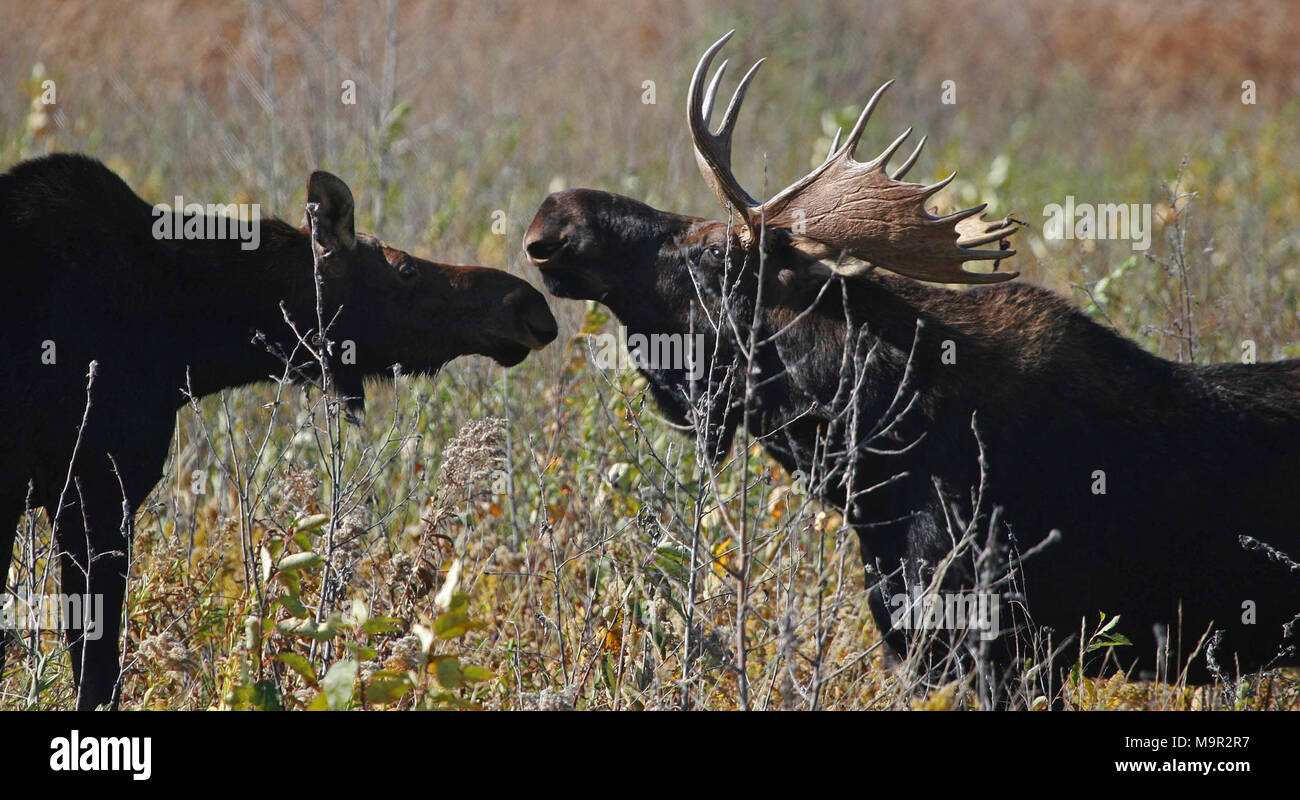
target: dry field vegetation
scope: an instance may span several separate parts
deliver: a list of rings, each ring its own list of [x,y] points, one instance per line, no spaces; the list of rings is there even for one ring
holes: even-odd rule
[[[57,149],[101,157],[149,201],[251,202],[297,223],[310,170],[325,167],[346,179],[358,196],[358,226],[425,258],[506,268],[539,284],[519,245],[536,206],[549,191],[578,185],[620,191],[664,209],[718,215],[691,157],[683,114],[685,85],[698,54],[723,31],[736,26],[735,60],[769,57],[746,109],[735,160],[742,184],[773,190],[805,171],[882,80],[899,79],[861,147],[873,153],[910,123],[932,139],[915,180],[960,172],[946,202],[1017,212],[1035,226],[1021,233],[1021,278],[1053,288],[1162,356],[1203,361],[1235,359],[1252,339],[1262,360],[1300,353],[1300,16],[1287,2],[1131,4],[982,0],[942,4],[875,2],[402,3],[390,17],[386,5],[307,0],[2,3],[0,17],[0,166]],[[436,378],[371,384],[366,414],[332,435],[319,391],[272,383],[213,396],[181,412],[168,474],[136,521],[122,707],[133,709],[280,708],[956,708],[975,704],[962,685],[919,694],[886,669],[864,595],[855,539],[747,441],[718,475],[701,472],[691,443],[660,421],[638,375],[596,370],[584,336],[615,324],[598,306],[554,300],[561,339],[509,373],[478,357],[454,363]],[[1069,681],[1055,688],[1067,708],[1300,708],[1300,680],[1291,672],[1202,689],[1126,680]],[[1070,195],[1082,202],[1155,203],[1157,220],[1149,259],[1121,242],[1044,242],[1041,209]],[[48,634],[10,649],[0,708],[67,708],[75,703],[66,656]],[[37,591],[56,591],[45,516],[25,520],[14,578]],[[32,104],[45,76],[57,81],[57,105]],[[1124,661],[1123,647],[1097,647],[1079,657]],[[356,80],[357,105],[340,104],[340,81]],[[939,104],[941,81],[956,81],[957,104]],[[1242,81],[1256,81],[1257,104],[1241,103]],[[1048,698],[1024,695],[1013,705],[1043,708]],[[656,104],[643,104],[644,81],[655,81]],[[505,212],[507,234],[492,232],[495,211]]]

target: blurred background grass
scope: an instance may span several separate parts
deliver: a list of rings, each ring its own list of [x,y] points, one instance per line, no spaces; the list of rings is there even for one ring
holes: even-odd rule
[[[358,199],[357,226],[422,257],[503,268],[539,283],[519,246],[536,206],[550,190],[582,186],[618,191],[675,212],[720,215],[693,165],[683,114],[685,86],[700,52],[726,29],[740,29],[727,51],[736,66],[767,56],[740,123],[734,161],[742,182],[764,197],[806,172],[882,81],[898,79],[865,135],[859,156],[873,155],[909,124],[931,139],[912,178],[933,180],[959,169],[958,181],[940,197],[951,206],[989,201],[994,213],[1015,212],[1033,226],[1019,235],[1022,279],[1052,287],[1157,354],[1180,357],[1178,283],[1163,267],[1131,252],[1128,241],[1044,242],[1042,207],[1049,203],[1153,203],[1157,214],[1151,254],[1167,258],[1174,208],[1188,221],[1186,259],[1197,361],[1236,359],[1244,340],[1255,341],[1260,359],[1300,355],[1300,48],[1300,14],[1291,3],[948,2],[511,2],[360,4],[322,0],[75,2],[36,4],[0,0],[0,167],[53,150],[86,152],[103,159],[149,201],[251,202],[297,223],[310,170],[328,168],[348,181]],[[520,705],[519,693],[574,684],[565,661],[609,647],[609,622],[653,632],[639,597],[648,579],[601,573],[599,557],[634,566],[659,552],[644,520],[671,516],[671,504],[651,490],[675,478],[657,458],[670,440],[665,428],[641,410],[635,376],[599,376],[565,340],[609,322],[584,304],[556,300],[562,341],[509,374],[479,358],[456,363],[437,379],[379,393],[356,441],[377,443],[394,417],[423,437],[397,471],[371,487],[368,557],[386,558],[420,538],[420,516],[433,499],[442,446],[470,419],[491,415],[508,418],[510,488],[461,520],[450,557],[483,551],[469,582],[490,632],[468,640],[501,679],[491,704]],[[266,426],[269,388],[233,393],[227,418],[215,399],[203,403],[205,421],[182,411],[172,475],[141,522],[143,587],[164,573],[194,585],[196,558],[227,564],[227,584],[158,615],[132,617],[136,642],[179,628],[201,666],[172,675],[184,698],[161,702],[146,689],[165,679],[156,667],[136,667],[126,704],[202,708],[228,702],[247,588],[217,544],[237,501],[218,479],[205,497],[182,491],[192,469],[220,470],[200,428]],[[804,549],[834,533],[807,503],[788,513],[765,491],[751,498],[766,540]],[[682,668],[661,653],[634,692],[614,677],[579,692],[582,707],[656,706],[670,703],[657,687]],[[833,694],[844,708],[911,702],[880,690],[881,678],[868,661],[840,673]],[[874,636],[859,597],[847,589],[835,651],[850,663]],[[701,705],[734,706],[727,670],[718,669],[701,692]],[[850,589],[860,582],[841,537],[832,540]],[[290,451],[266,476],[292,463],[311,469],[311,453]],[[1196,196],[1173,205],[1170,190],[1185,157],[1181,188]],[[41,80],[57,84],[57,104],[40,105]],[[54,682],[47,705],[66,701],[66,674]],[[783,660],[774,636],[759,672]],[[340,103],[344,80],[356,82],[356,105]],[[940,103],[943,81],[955,81],[956,104]],[[26,679],[11,662],[6,686],[13,692]],[[267,535],[269,522],[246,521],[248,537]],[[1241,102],[1246,80],[1256,84],[1256,103]],[[728,553],[720,526],[709,548]],[[514,568],[492,567],[497,547]],[[508,233],[492,232],[503,211]],[[549,624],[533,613],[550,603]]]

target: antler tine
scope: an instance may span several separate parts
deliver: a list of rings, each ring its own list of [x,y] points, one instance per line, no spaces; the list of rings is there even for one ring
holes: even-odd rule
[[[1002,239],[1014,233],[1018,228],[1014,225],[1008,225],[970,239],[961,239],[957,242],[959,247],[965,249],[979,247]]]
[[[872,164],[878,166],[883,169],[893,155],[906,139],[911,135],[913,128],[909,127],[886,148],[877,158],[873,160]]]
[[[992,250],[974,249],[966,247],[958,247],[959,252],[969,260],[1001,260],[1016,255],[1016,251],[1011,249],[1003,250]],[[1004,273],[1014,277],[1019,274]]]
[[[755,75],[766,59],[761,57],[742,78],[735,91],[724,115],[723,121],[717,135],[725,138],[729,146],[736,121],[748,87]]]
[[[838,150],[842,133],[842,128],[837,128],[835,135],[829,149],[829,151],[823,163],[829,162]]]
[[[852,156],[855,149],[876,106],[887,89],[893,84],[894,80],[889,80],[878,88],[862,111],[842,149],[847,155]]]
[[[696,67],[691,79],[688,92],[688,121],[692,134],[699,140],[701,133],[708,134],[708,119],[712,110],[712,103],[722,72],[725,68],[725,62],[708,88],[706,99],[700,96],[701,81],[706,74],[717,52],[735,33],[734,29],[726,34],[706,50]]]
[[[933,217],[927,220],[925,224],[936,226],[948,224],[955,224],[975,215],[983,212],[987,207],[987,202],[974,207],[965,209],[940,217]]]
[[[959,237],[956,245],[964,250],[988,244],[1002,240],[1018,231],[1022,223],[1008,216],[1000,220],[990,222],[983,219],[966,219],[959,222],[955,227]],[[1003,254],[1014,251],[1004,250],[999,252]]]
[[[976,248],[1004,239],[1018,229],[1018,225],[1007,218],[994,222],[974,218],[986,210],[988,204],[984,203],[977,206],[965,209],[940,217],[932,217],[925,220],[924,224],[928,226],[952,226],[959,237],[955,244],[959,252],[971,260],[999,260],[1015,254],[1014,250],[1005,249],[997,250],[981,250]]]
[[[994,268],[997,269],[998,262],[1015,254],[1015,250],[1011,249],[1007,238],[1018,230],[1021,223],[1009,217],[990,222],[973,215],[985,208],[987,204],[948,216],[953,217],[960,215],[964,218],[957,221],[954,228],[958,236],[956,247],[961,256],[968,260],[991,260],[995,262]],[[1002,249],[986,250],[977,248],[997,241]],[[982,273],[987,274],[1015,276],[1019,273]]]
[[[707,89],[703,89],[703,81],[717,53],[735,33],[733,29],[708,48],[698,63],[692,77],[688,93],[688,123],[694,146],[697,163],[706,182],[722,205],[733,209],[735,215],[752,232],[751,210],[760,206],[737,181],[731,171],[731,139],[740,105],[746,90],[761,61],[753,66],[741,81],[727,108],[722,125],[716,134],[709,130],[709,118],[725,64],[719,69]]]
[[[701,107],[701,117],[705,125],[706,129],[709,127],[717,91],[729,61],[725,59],[720,65],[709,85],[706,91]]]
[[[944,188],[955,178],[957,173],[954,170],[950,175],[943,179],[934,183],[924,187],[920,193],[921,200],[932,196]]]
[[[894,180],[901,180],[910,170],[916,162],[923,147],[928,139],[928,136],[923,136],[911,154],[906,160],[890,177]]]

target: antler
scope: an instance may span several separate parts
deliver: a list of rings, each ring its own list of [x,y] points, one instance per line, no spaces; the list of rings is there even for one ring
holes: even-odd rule
[[[747,244],[756,241],[761,226],[791,229],[795,246],[817,256],[841,251],[879,267],[922,280],[949,283],[991,283],[1013,279],[1019,273],[973,273],[962,268],[964,261],[1004,259],[1015,254],[1006,240],[1019,225],[1009,217],[993,223],[975,217],[985,210],[986,204],[938,217],[926,211],[925,202],[955,178],[955,173],[929,187],[900,180],[915,163],[924,144],[924,138],[891,177],[884,167],[911,133],[910,127],[873,160],[861,164],[852,155],[875,107],[892,82],[885,83],[873,94],[844,143],[833,150],[822,165],[760,205],[741,187],[731,171],[731,141],[740,104],[761,60],[742,79],[727,109],[721,128],[715,135],[707,127],[725,61],[705,91],[701,92],[702,81],[716,53],[735,34],[732,30],[706,51],[693,74],[688,99],[688,118],[698,165],[713,194],[736,216]],[[996,241],[1000,249],[979,249]]]
[[[748,229],[751,211],[761,206],[740,185],[731,171],[731,141],[740,107],[749,84],[764,60],[757,61],[742,79],[734,93],[725,113],[722,125],[717,134],[710,132],[709,125],[715,98],[727,61],[723,62],[706,90],[702,91],[703,81],[715,55],[734,33],[733,29],[706,51],[698,64],[692,77],[688,94],[688,125],[693,139],[696,161],[707,184],[724,208],[730,208],[740,222]]]

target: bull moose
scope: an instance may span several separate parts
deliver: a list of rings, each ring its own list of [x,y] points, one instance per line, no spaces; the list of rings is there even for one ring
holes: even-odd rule
[[[0,178],[0,237],[5,259],[0,275],[6,307],[0,341],[0,417],[0,509],[5,520],[0,545],[0,575],[8,576],[16,520],[26,507],[43,507],[55,523],[64,594],[102,599],[103,619],[95,621],[100,637],[89,641],[69,625],[67,636],[81,709],[116,702],[120,672],[118,640],[128,561],[124,524],[162,475],[178,408],[194,397],[321,365],[332,375],[333,392],[353,406],[364,404],[363,378],[390,374],[396,363],[406,372],[431,374],[459,355],[482,354],[511,367],[556,338],[557,326],[543,295],[522,279],[495,269],[451,266],[418,259],[354,229],[352,193],[344,181],[326,172],[313,172],[306,187],[311,230],[300,230],[278,219],[257,220],[252,239],[160,237],[163,218],[102,163],[85,156],[58,154],[18,164]],[[178,220],[186,232],[214,231],[229,221],[219,215],[186,214]],[[319,348],[321,319],[335,348]]]
[[[919,653],[897,601],[925,590],[958,593],[986,585],[1016,613],[1003,613],[990,664],[1017,664],[1018,633],[1033,631],[1058,666],[1079,656],[1079,638],[1096,629],[1102,612],[1133,645],[1116,654],[1122,663],[1145,672],[1182,664],[1190,681],[1296,662],[1300,579],[1283,555],[1300,549],[1300,360],[1203,366],[1165,361],[1092,320],[1058,296],[999,270],[1018,222],[983,220],[984,205],[936,217],[926,203],[953,178],[926,186],[903,181],[925,140],[891,173],[887,166],[910,130],[868,163],[854,160],[855,147],[888,82],[871,98],[842,146],[838,136],[823,164],[764,203],[754,199],[731,173],[731,146],[739,109],[761,60],[741,79],[716,133],[709,122],[725,61],[707,87],[703,81],[729,33],[705,51],[688,86],[688,124],[700,173],[730,217],[724,222],[664,212],[627,197],[583,188],[559,192],[544,199],[523,243],[552,295],[603,302],[634,335],[704,335],[707,366],[640,365],[654,398],[671,422],[693,431],[710,459],[724,458],[740,425],[823,502],[841,509],[859,540],[873,616],[893,654],[951,666],[950,654]],[[992,260],[995,271],[969,272],[963,263]],[[960,291],[926,284],[980,284]],[[986,638],[964,639],[968,655]],[[977,546],[955,548],[979,531]]]

